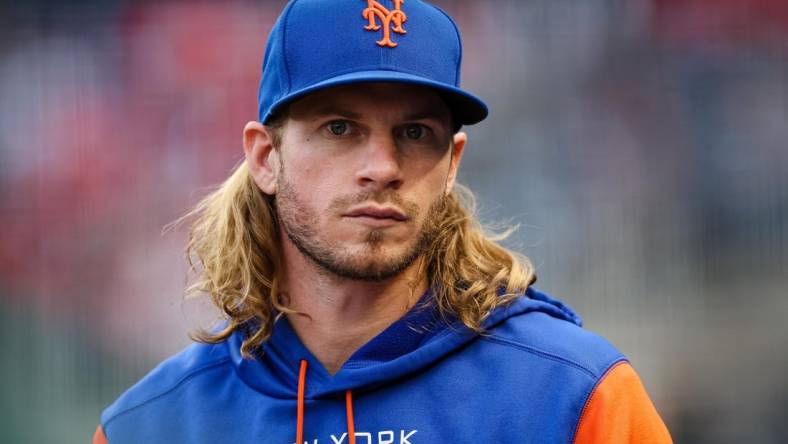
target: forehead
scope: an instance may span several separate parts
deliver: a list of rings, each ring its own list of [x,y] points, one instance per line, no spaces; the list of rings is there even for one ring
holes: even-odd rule
[[[425,118],[430,118],[446,122],[450,122],[450,112],[444,100],[432,89],[424,86],[398,83],[361,83],[330,88],[310,94],[296,101],[289,106],[289,117],[298,120],[338,114],[360,119],[380,117],[388,117],[399,119],[415,120]]]

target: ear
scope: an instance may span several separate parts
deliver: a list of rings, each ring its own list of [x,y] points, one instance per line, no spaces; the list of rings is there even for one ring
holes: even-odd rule
[[[446,184],[446,195],[450,194],[455,184],[458,171],[464,148],[467,141],[467,134],[463,132],[458,132],[453,137],[453,143],[450,162],[449,171]]]
[[[276,194],[277,177],[279,173],[280,165],[279,152],[273,148],[273,136],[268,128],[257,121],[250,121],[245,125],[243,135],[243,143],[245,156],[250,175],[259,188],[265,193],[271,195]]]

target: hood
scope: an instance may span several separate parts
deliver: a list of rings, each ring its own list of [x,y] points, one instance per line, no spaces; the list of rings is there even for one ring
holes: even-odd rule
[[[419,303],[409,312],[355,352],[335,375],[331,375],[302,343],[284,316],[275,325],[271,338],[263,345],[263,353],[255,359],[243,358],[239,350],[246,334],[240,328],[226,341],[233,364],[242,380],[251,387],[270,396],[282,399],[294,399],[297,395],[300,362],[305,359],[308,363],[309,372],[305,390],[307,398],[313,399],[340,394],[349,390],[360,393],[425,368],[481,336],[458,322],[448,323],[441,320],[430,304]],[[511,318],[537,311],[581,326],[582,322],[579,316],[565,304],[534,288],[529,288],[523,296],[493,312],[484,323],[484,328],[490,330]],[[432,295],[429,290],[421,299],[427,302]]]

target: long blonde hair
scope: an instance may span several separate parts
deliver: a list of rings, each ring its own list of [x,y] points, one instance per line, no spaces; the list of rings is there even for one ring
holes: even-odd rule
[[[254,325],[240,348],[247,357],[270,337],[275,322],[281,314],[291,312],[278,289],[282,270],[278,224],[273,198],[260,190],[250,176],[247,164],[243,161],[224,183],[197,204],[195,208],[181,220],[194,219],[189,235],[186,253],[190,268],[195,273],[196,281],[186,292],[193,294],[208,294],[227,321],[225,327],[215,333],[200,329],[191,335],[199,342],[216,343],[223,341],[242,325]],[[475,199],[469,189],[458,184],[447,198],[438,219],[435,235],[421,262],[435,295],[435,303],[443,318],[455,317],[472,330],[481,332],[483,322],[494,309],[510,302],[525,291],[535,279],[534,269],[526,257],[508,250],[496,243],[509,235],[512,228],[500,234],[488,234],[475,217]]]

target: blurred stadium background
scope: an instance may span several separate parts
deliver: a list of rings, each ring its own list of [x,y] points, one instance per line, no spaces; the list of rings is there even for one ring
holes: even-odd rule
[[[493,113],[488,121],[468,129],[470,141],[460,178],[478,193],[483,220],[521,222],[521,229],[507,243],[531,257],[538,267],[539,287],[567,301],[583,315],[587,327],[606,336],[631,358],[678,443],[788,443],[788,73],[788,2],[781,0],[566,0],[454,1],[437,1],[459,21],[465,40],[464,85],[489,100]],[[186,345],[188,329],[207,321],[205,301],[182,301],[186,275],[183,231],[162,236],[162,227],[182,214],[241,159],[241,126],[256,117],[256,91],[264,39],[284,1],[155,2],[151,1],[32,1],[0,1],[0,344],[4,356],[0,368],[0,443],[88,443],[102,409],[161,359]]]

